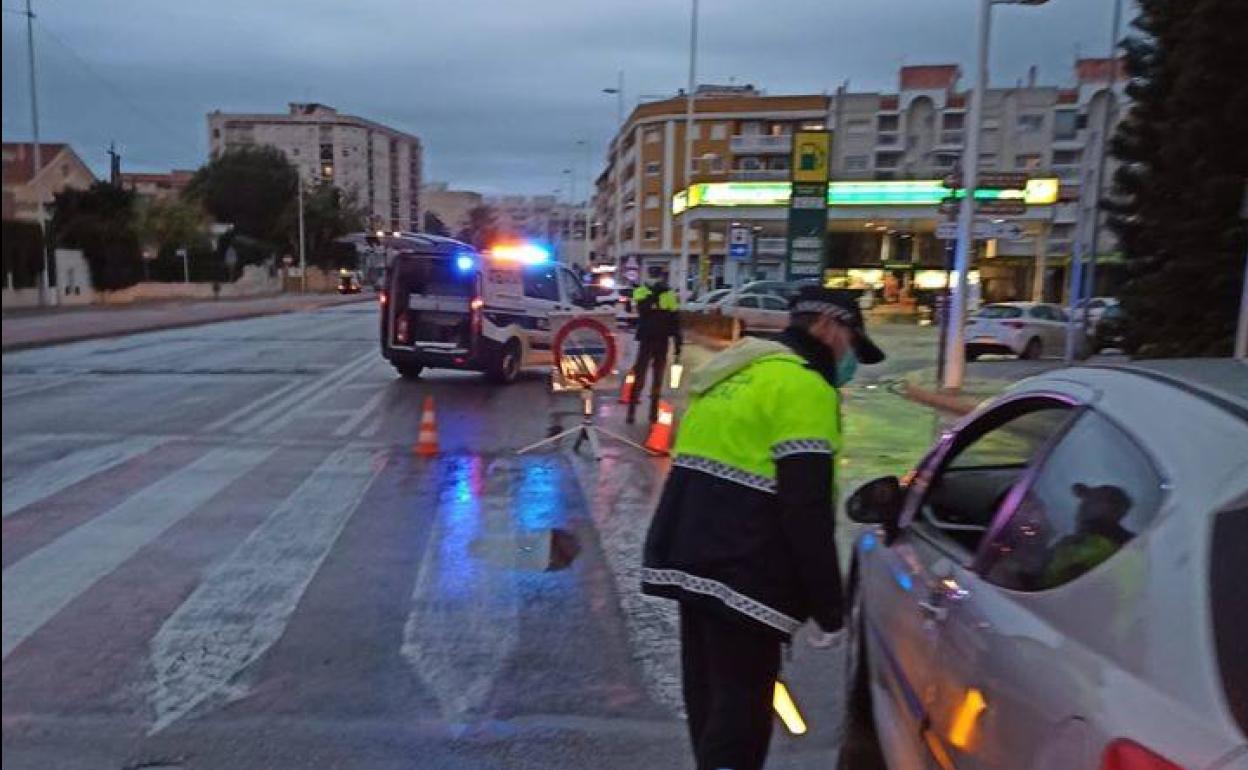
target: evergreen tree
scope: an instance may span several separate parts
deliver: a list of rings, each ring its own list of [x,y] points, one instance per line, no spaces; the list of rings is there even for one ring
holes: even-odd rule
[[[1127,346],[1143,357],[1228,355],[1232,342],[1244,270],[1243,262],[1248,229],[1240,218],[1241,201],[1248,190],[1248,5],[1243,0],[1140,0],[1134,33],[1124,44],[1131,106],[1111,143],[1112,152],[1120,162],[1107,208],[1128,262],[1128,279],[1122,297],[1131,322]]]

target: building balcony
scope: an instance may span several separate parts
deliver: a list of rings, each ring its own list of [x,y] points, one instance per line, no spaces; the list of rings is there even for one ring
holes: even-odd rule
[[[791,172],[787,169],[734,169],[731,173],[731,177],[733,181],[788,181]]]
[[[938,139],[937,146],[944,147],[961,147],[964,140],[964,134],[962,130],[942,130]]]
[[[736,154],[788,154],[792,148],[792,135],[734,135],[730,141],[730,150]]]

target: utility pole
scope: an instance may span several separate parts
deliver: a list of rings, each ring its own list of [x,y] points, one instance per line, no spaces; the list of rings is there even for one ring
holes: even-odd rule
[[[1101,217],[1099,206],[1104,187],[1104,180],[1108,150],[1109,135],[1116,106],[1116,98],[1114,92],[1118,70],[1117,48],[1122,9],[1122,0],[1114,0],[1108,55],[1110,69],[1105,108],[1102,118],[1098,154],[1093,215],[1090,239],[1091,246],[1088,258],[1086,291],[1089,297],[1096,294],[1096,273]],[[1085,325],[1090,320],[1085,316]]]
[[[115,151],[115,142],[110,140],[110,144],[107,153],[110,160],[110,184],[117,188],[121,187],[121,155]]]
[[[691,186],[693,174],[694,130],[697,37],[699,0],[691,0],[691,20],[689,70],[686,98],[685,142],[683,183],[686,190]],[[682,223],[680,261],[676,275],[678,296],[682,302],[688,300],[689,250],[689,213],[686,209]]]
[[[30,0],[26,0],[25,9],[28,49],[29,89],[30,93],[32,130],[32,182],[40,176],[42,169],[42,163],[38,111],[35,58],[33,32],[33,21],[35,17]],[[39,302],[42,307],[50,303],[50,268],[48,234],[45,219],[44,203],[41,197],[37,202],[37,219],[41,234],[42,261],[43,267],[39,288]]]
[[[305,239],[305,226],[303,180],[302,169],[299,167],[298,174],[297,192],[298,210],[298,239],[300,270],[301,293],[307,293],[307,273]]]
[[[963,382],[965,369],[965,316],[969,286],[969,272],[976,190],[978,182],[979,144],[983,106],[988,80],[988,55],[992,0],[980,0],[978,34],[976,83],[972,95],[962,163],[964,194],[959,213],[954,259],[954,266],[957,279],[947,311],[950,315],[946,343],[946,362],[942,384],[944,388],[955,390],[960,388]]]

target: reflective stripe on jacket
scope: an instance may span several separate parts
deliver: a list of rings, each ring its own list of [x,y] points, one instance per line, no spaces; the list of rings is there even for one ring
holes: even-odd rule
[[[642,576],[643,592],[702,605],[757,624],[787,638],[809,616],[829,631],[840,627],[842,601],[834,538],[833,458],[841,443],[838,394],[829,381],[834,365],[829,354],[804,333],[790,330],[777,342],[749,339],[723,352],[689,378],[693,399],[678,431],[672,467],[647,537]]]

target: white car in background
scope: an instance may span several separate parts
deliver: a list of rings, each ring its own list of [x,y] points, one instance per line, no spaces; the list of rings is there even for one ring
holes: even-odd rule
[[[710,291],[686,302],[684,306],[685,310],[696,312],[706,311],[717,306],[719,303],[732,294],[732,289],[723,288]]]
[[[904,483],[889,476],[863,485],[846,503],[848,518],[874,527],[859,536],[849,559],[846,730],[840,768],[954,768],[958,770],[1248,770],[1248,427],[1248,365],[1228,359],[1160,361],[1114,367],[1072,368],[1023,382],[946,433]]]
[[[1101,319],[1107,309],[1119,306],[1119,301],[1113,297],[1092,297],[1080,304],[1076,311],[1076,318],[1080,320],[1084,318],[1085,310],[1091,326],[1094,329]]]
[[[742,333],[776,333],[784,330],[789,324],[789,301],[777,295],[769,294],[732,294],[721,301],[715,306],[714,310],[724,315],[736,318],[740,323]]]
[[[1068,325],[1068,316],[1060,306],[1054,304],[1029,302],[1008,302],[984,305],[969,319],[965,333],[967,359],[972,361],[985,354],[1000,354],[1015,355],[1024,359],[1036,359],[1046,356],[1060,356],[1064,352]],[[1081,331],[1077,330],[1079,352],[1086,350],[1086,341]]]

